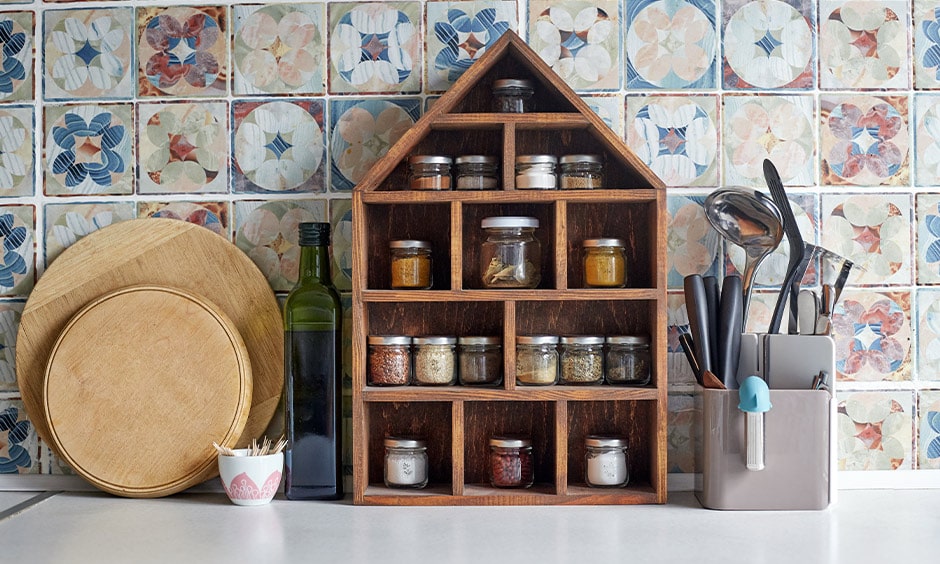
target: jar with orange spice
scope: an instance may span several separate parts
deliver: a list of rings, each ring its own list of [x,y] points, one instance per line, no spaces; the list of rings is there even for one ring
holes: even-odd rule
[[[391,255],[391,287],[395,289],[428,289],[432,287],[431,261],[431,245],[428,241],[412,240],[394,240],[389,243]]]
[[[583,241],[583,251],[584,286],[590,288],[620,288],[626,285],[626,264],[624,249],[624,240],[612,238],[602,238],[600,239],[587,239]]]

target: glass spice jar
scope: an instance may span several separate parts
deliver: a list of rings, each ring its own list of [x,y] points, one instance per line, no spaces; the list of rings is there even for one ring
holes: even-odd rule
[[[409,186],[411,190],[450,190],[452,185],[450,172],[452,159],[446,156],[422,155],[414,155],[409,158],[410,169]]]
[[[626,439],[614,437],[595,435],[588,435],[585,440],[586,453],[585,482],[592,487],[623,487],[629,482],[628,447]]]
[[[426,450],[426,441],[419,439],[389,436],[384,439],[385,452],[384,481],[386,486],[392,488],[410,488],[417,489],[424,488],[428,482],[428,456]]]
[[[623,288],[626,284],[626,266],[625,245],[623,240],[614,238],[602,238],[598,239],[587,239],[582,242],[583,254],[583,286],[590,288]]]
[[[499,436],[494,436],[489,441],[490,452],[488,465],[490,482],[493,487],[502,488],[529,488],[534,482],[534,471],[532,442],[530,438]]]
[[[500,79],[494,81],[493,85],[494,103],[494,111],[502,113],[522,113],[534,111],[532,100],[534,92],[534,85],[531,80],[519,79]]]
[[[541,245],[534,235],[535,230],[539,225],[539,220],[532,217],[505,216],[484,218],[481,222],[481,227],[486,231],[487,237],[481,248],[481,263],[482,283],[485,288],[536,288],[541,280]]]
[[[448,336],[428,336],[413,338],[414,352],[414,383],[420,385],[453,385],[456,380],[456,361],[455,346],[457,341],[456,337]]]
[[[368,348],[368,381],[369,385],[385,386],[408,385],[411,378],[411,346],[412,338],[405,336],[368,336],[367,340]]]
[[[515,188],[520,189],[557,189],[557,178],[555,170],[558,159],[553,155],[517,155],[515,162]]]
[[[603,162],[600,155],[590,154],[563,155],[560,160],[560,188],[565,189],[598,189],[602,187],[603,179],[602,171],[603,167]]]
[[[610,384],[643,386],[651,381],[651,357],[649,347],[650,340],[648,336],[607,336],[608,349],[606,356],[606,380]]]
[[[499,187],[498,171],[498,162],[496,157],[481,155],[458,156],[455,160],[456,170],[456,190],[493,190]]]
[[[559,340],[557,336],[540,335],[542,336],[516,336],[516,383],[524,385],[551,385],[557,383],[559,360],[557,345]]]
[[[603,382],[604,374],[603,362],[604,358],[603,352],[604,336],[565,336],[560,339],[561,382],[565,384],[598,384]]]
[[[394,240],[389,243],[391,258],[391,287],[395,289],[429,289],[432,285],[432,272],[431,245],[428,241],[412,240]]]
[[[477,336],[458,337],[459,381],[461,385],[475,386],[486,385],[494,386],[502,383],[503,365],[501,337]]]

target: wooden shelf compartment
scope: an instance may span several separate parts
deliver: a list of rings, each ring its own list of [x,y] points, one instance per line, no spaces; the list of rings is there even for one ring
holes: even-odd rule
[[[626,189],[596,190],[463,190],[441,191],[421,191],[399,190],[392,192],[365,192],[361,194],[362,201],[368,204],[384,204],[434,202],[497,203],[553,203],[558,201],[579,202],[594,202],[602,206],[605,202],[640,203],[657,202],[657,191],[649,189],[627,188]]]
[[[504,305],[500,302],[463,302],[434,301],[430,302],[385,302],[369,303],[364,320],[366,335],[394,335],[417,336],[446,335],[455,336],[502,336],[504,325]]]
[[[618,401],[653,401],[658,399],[658,391],[652,386],[633,387],[609,385],[594,386],[568,386],[564,385],[542,386],[516,386],[510,390],[502,387],[462,386],[410,386],[390,387],[366,386],[362,393],[362,402],[401,402],[405,401],[422,402],[449,401],[586,401],[602,397],[606,399]]]
[[[572,112],[561,113],[531,112],[529,113],[457,113],[443,114],[431,124],[431,130],[454,131],[460,131],[480,129],[489,130],[497,129],[507,124],[512,124],[518,129],[550,130],[573,129],[584,129],[591,125],[590,121],[581,114]]]

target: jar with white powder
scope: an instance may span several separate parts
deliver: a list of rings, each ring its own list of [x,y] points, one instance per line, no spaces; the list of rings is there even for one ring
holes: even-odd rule
[[[428,480],[428,458],[426,450],[426,442],[420,439],[388,436],[384,439],[385,454],[384,482],[387,487],[420,489],[426,487]]]
[[[585,482],[592,487],[624,487],[629,481],[628,458],[627,454],[628,446],[626,439],[610,436],[590,435],[585,438],[586,454],[586,461]]]

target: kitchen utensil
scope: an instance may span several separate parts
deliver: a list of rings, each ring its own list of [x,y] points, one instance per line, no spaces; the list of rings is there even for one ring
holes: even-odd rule
[[[803,240],[778,173],[772,162],[766,158],[763,163],[764,175],[772,197],[778,208],[783,222],[783,227],[787,236],[789,248],[789,261],[786,273],[774,310],[767,333],[778,333],[785,305],[789,294],[795,304],[796,296],[793,292],[799,289],[797,277],[803,275],[799,272],[801,263],[804,271],[808,260]]]
[[[726,389],[726,387],[718,377],[712,372],[707,370],[703,371],[702,382],[703,387],[710,389]]]
[[[50,441],[64,461],[88,482],[110,493],[130,497],[158,497],[175,493],[210,478],[215,473],[215,453],[206,439],[211,437],[227,448],[237,443],[248,419],[252,393],[251,366],[247,349],[232,321],[212,303],[194,294],[167,287],[135,286],[109,293],[85,306],[69,321],[54,343],[45,373],[43,392],[44,413]]]
[[[251,260],[231,242],[203,227],[178,220],[152,218],[127,221],[108,226],[81,239],[59,255],[45,271],[30,294],[21,317],[16,350],[17,377],[22,400],[38,435],[48,442],[50,434],[44,419],[42,384],[47,362],[58,335],[73,316],[84,306],[102,295],[127,286],[146,284],[172,287],[203,297],[231,319],[248,348],[253,384],[252,403],[243,435],[235,446],[245,446],[253,438],[263,434],[275,411],[283,388],[283,333],[280,309],[268,281]],[[164,427],[189,425],[195,413],[178,421],[164,420]]]
[[[746,469],[753,471],[759,471],[765,468],[765,451],[764,414],[772,408],[769,389],[767,383],[758,376],[750,376],[741,383],[739,394],[739,402],[738,409],[746,414],[745,419]]]
[[[776,204],[765,195],[754,189],[742,187],[727,187],[714,190],[706,198],[704,204],[706,216],[714,229],[728,241],[743,248],[746,254],[746,261],[743,279],[743,300],[742,313],[745,326],[749,307],[750,296],[755,274],[762,261],[778,246],[783,236],[782,218]]]
[[[739,276],[731,275],[724,278],[721,294],[720,305],[719,328],[715,340],[718,346],[717,365],[718,375],[727,389],[737,389],[738,385],[736,377],[739,358],[743,319],[742,304],[743,298],[742,281]]]
[[[684,278],[684,288],[687,311],[697,359],[703,372],[712,370],[712,362],[710,350],[710,341],[712,337],[709,331],[707,301],[704,282],[701,276],[695,273]]]
[[[679,333],[679,340],[691,369],[695,377],[699,384],[702,384],[702,372],[700,364],[696,356],[694,345],[691,334],[689,333]]]
[[[815,335],[817,318],[819,317],[820,308],[819,297],[813,290],[801,290],[798,297],[798,313],[799,329],[798,333],[801,335]]]
[[[815,329],[815,334],[820,335],[828,335],[831,331],[831,316],[834,305],[834,297],[833,286],[830,284],[823,284],[821,289],[820,310]]]
[[[718,341],[716,337],[718,335],[720,300],[720,288],[716,276],[704,276],[703,279],[705,290],[708,318],[710,341],[710,355],[714,370],[718,370],[717,366],[719,362],[718,349]]]

